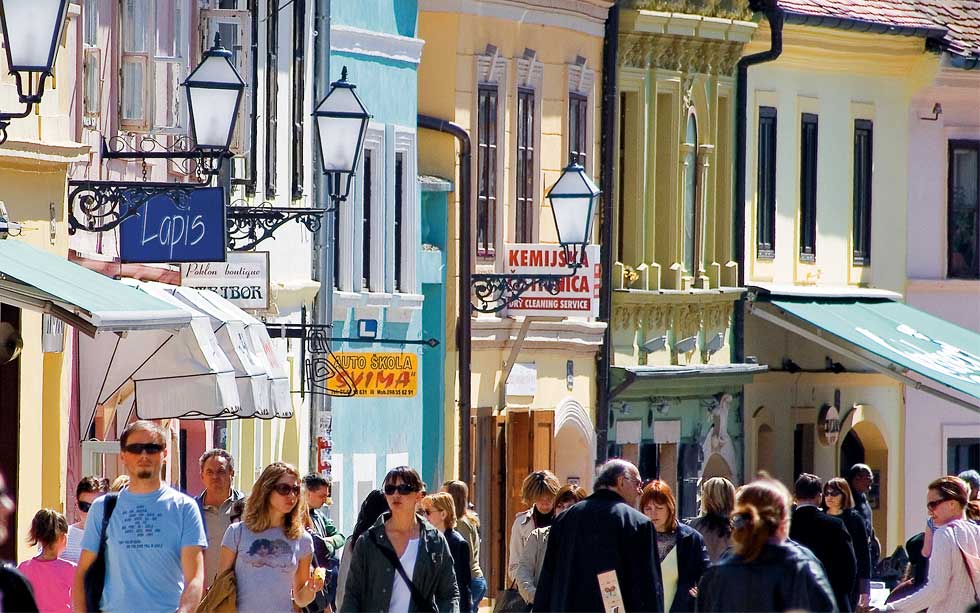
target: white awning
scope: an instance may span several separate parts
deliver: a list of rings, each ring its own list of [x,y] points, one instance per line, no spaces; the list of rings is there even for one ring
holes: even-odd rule
[[[270,399],[272,404],[274,417],[291,418],[294,414],[289,376],[283,359],[275,349],[264,323],[236,306],[213,291],[206,291],[198,290],[202,296],[230,316],[238,318],[244,323],[255,353],[264,364],[269,378],[270,390]]]
[[[270,380],[267,363],[260,348],[256,349],[246,329],[246,323],[242,317],[234,313],[230,313],[214,304],[207,296],[213,292],[186,287],[152,283],[152,287],[169,293],[188,306],[208,316],[221,349],[229,359],[235,371],[241,406],[237,417],[254,417],[269,419],[276,416],[270,397]]]
[[[98,405],[125,412],[117,415],[117,420],[124,424],[129,415],[128,408],[135,408],[136,415],[142,419],[207,419],[236,417],[241,407],[235,380],[235,371],[220,347],[207,316],[186,306],[167,292],[142,284],[139,289],[162,302],[179,309],[190,317],[190,325],[179,330],[144,330],[121,333],[97,332],[93,337],[79,336],[79,372],[81,435],[87,439]]]

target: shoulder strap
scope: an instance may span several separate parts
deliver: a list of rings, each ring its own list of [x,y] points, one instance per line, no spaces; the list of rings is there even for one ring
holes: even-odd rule
[[[105,495],[106,499],[104,512],[102,520],[102,529],[100,537],[100,548],[101,550],[107,540],[107,530],[109,522],[118,501],[118,493],[110,493]]]
[[[376,539],[375,533],[369,532],[370,540],[381,552],[389,561],[408,587],[411,593],[412,598],[420,612],[433,612],[433,608],[430,602],[426,600],[412,580],[408,576],[401,563],[396,553],[392,550],[381,546]],[[420,534],[419,547],[421,547],[422,538]]]

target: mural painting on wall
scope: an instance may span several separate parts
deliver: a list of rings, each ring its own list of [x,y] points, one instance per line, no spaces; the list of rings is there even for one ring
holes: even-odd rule
[[[705,433],[700,442],[702,453],[702,466],[700,477],[702,481],[712,477],[724,477],[736,484],[740,482],[737,470],[740,466],[736,444],[729,431],[729,415],[733,398],[731,394],[725,393],[718,393],[708,403],[707,411],[708,423],[701,430]]]

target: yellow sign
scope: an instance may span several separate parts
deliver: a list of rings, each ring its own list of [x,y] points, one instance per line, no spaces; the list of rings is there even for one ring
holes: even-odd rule
[[[352,383],[358,397],[413,397],[417,394],[418,372],[418,358],[416,354],[404,353],[346,352],[334,354],[336,364],[349,374]]]

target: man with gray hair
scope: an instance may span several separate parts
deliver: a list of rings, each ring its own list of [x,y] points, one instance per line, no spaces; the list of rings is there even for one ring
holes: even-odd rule
[[[204,576],[205,590],[212,584],[218,572],[222,540],[227,529],[237,514],[236,503],[244,499],[243,493],[231,487],[235,472],[233,456],[224,449],[214,448],[203,453],[199,460],[202,482],[205,488],[196,498],[204,523],[208,541],[208,547],[205,551],[204,562]]]
[[[641,491],[641,478],[636,466],[624,460],[614,458],[600,467],[594,486],[594,494],[562,513],[552,525],[533,607],[534,611],[604,611],[603,588],[608,592],[614,580],[618,587],[625,611],[664,611],[663,596],[655,528],[649,519],[634,508]]]

